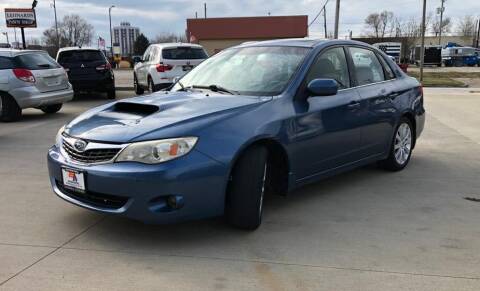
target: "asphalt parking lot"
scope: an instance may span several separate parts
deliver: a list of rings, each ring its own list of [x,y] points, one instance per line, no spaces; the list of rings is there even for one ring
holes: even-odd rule
[[[108,102],[105,97],[85,96],[67,104],[58,115],[47,116],[36,110],[25,110],[22,122],[0,124],[0,290],[293,290],[480,290],[480,203],[463,199],[467,197],[480,199],[480,93],[470,89],[425,89],[428,117],[425,131],[406,170],[399,173],[387,173],[372,166],[353,171],[298,190],[289,197],[267,197],[263,224],[256,232],[246,232],[232,229],[219,218],[166,226],[146,225],[122,218],[102,215],[73,206],[56,197],[50,189],[46,165],[46,152],[53,143],[58,128],[88,108]],[[134,95],[132,91],[122,91],[117,94],[122,98]]]

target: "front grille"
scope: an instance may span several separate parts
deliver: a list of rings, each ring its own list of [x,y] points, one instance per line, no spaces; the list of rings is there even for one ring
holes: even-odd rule
[[[94,192],[89,191],[83,192],[78,192],[64,187],[60,181],[56,181],[57,188],[63,193],[68,196],[74,199],[89,205],[96,207],[114,210],[123,207],[127,203],[129,198],[125,197],[111,195]]]
[[[75,161],[89,164],[92,163],[96,163],[107,162],[113,159],[117,155],[121,148],[90,149],[83,152],[78,151],[71,145],[67,142],[63,140],[63,148],[70,158]]]

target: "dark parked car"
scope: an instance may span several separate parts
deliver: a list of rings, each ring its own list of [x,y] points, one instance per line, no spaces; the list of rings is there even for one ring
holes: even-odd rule
[[[106,92],[109,99],[114,99],[116,95],[115,90],[114,74],[111,65],[101,50],[92,48],[70,47],[65,48],[61,48],[57,54],[57,62],[64,67],[68,74],[69,80],[73,87],[74,92],[85,91],[93,91]]]
[[[91,210],[122,215],[147,222],[166,223],[225,214],[229,222],[238,227],[253,229],[261,224],[264,193],[284,194],[308,183],[361,166],[377,162],[386,169],[397,172],[408,165],[417,140],[423,130],[425,119],[422,87],[415,79],[408,76],[381,51],[360,42],[333,40],[312,40],[300,39],[249,43],[225,50],[206,60],[188,73],[168,91],[120,101],[89,110],[59,130],[56,142],[47,155],[51,184],[56,194],[67,201]]]

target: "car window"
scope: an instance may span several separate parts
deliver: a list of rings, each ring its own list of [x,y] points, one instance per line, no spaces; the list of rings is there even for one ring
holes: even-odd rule
[[[69,50],[71,51],[66,51],[60,52],[58,59],[58,62],[61,63],[90,62],[101,61],[105,60],[105,58],[102,52],[97,50]]]
[[[150,52],[152,49],[152,47],[148,47],[143,56],[143,61],[145,62],[149,61],[150,56]]]
[[[29,53],[21,54],[13,58],[16,67],[21,68],[32,70],[39,70],[46,69],[61,68],[54,59],[50,57],[47,53],[42,53],[36,52],[34,53]]]
[[[164,48],[162,51],[162,55],[163,59],[183,60],[184,59],[205,59],[208,57],[205,52],[202,48],[184,47],[179,47],[175,48]]]
[[[5,57],[0,57],[0,70],[3,69],[12,69],[14,66],[11,58]]]
[[[380,60],[384,69],[386,79],[389,80],[397,78],[390,66],[384,58],[380,56],[377,57],[380,59]]]
[[[178,91],[191,86],[207,86],[214,85],[234,91],[244,95],[271,96],[280,94],[287,86],[305,57],[310,52],[310,48],[296,47],[267,47],[249,47],[229,49],[223,51],[213,56],[202,63],[184,76],[181,80],[181,86],[178,82],[171,90]]]
[[[371,50],[355,47],[350,47],[350,52],[354,63],[355,75],[357,79],[358,85],[365,85],[378,82],[384,81],[385,79],[383,68],[375,53]]]
[[[149,61],[155,61],[156,59],[157,54],[158,56],[158,48],[155,47],[153,48],[152,49],[149,56]]]
[[[307,79],[307,83],[314,79],[323,78],[328,79],[332,79],[336,80],[338,84],[340,89],[350,88],[350,79],[349,75],[347,62],[346,58],[345,53],[342,47],[336,47],[338,48],[333,48],[321,53],[312,66],[308,74]]]

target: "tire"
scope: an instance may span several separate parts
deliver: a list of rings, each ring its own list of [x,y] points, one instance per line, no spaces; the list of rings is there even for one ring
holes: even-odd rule
[[[148,91],[151,93],[153,93],[157,91],[154,83],[152,79],[150,78],[152,77],[148,77]]]
[[[411,158],[415,138],[412,124],[409,119],[404,117],[400,121],[395,130],[388,158],[384,160],[379,162],[380,166],[385,169],[391,171],[399,171],[404,169],[408,164]]]
[[[110,89],[112,90],[107,91],[107,98],[110,99],[115,99],[116,97],[116,93],[115,89]]]
[[[230,182],[227,190],[226,205],[226,217],[229,223],[234,226],[242,229],[253,230],[260,226],[263,212],[263,197],[264,197],[267,172],[268,168],[268,153],[266,148],[261,146],[254,146],[245,152],[236,163],[233,169]]]
[[[63,104],[53,104],[55,105],[50,105],[41,107],[40,110],[47,114],[52,114],[56,113],[62,109]]]
[[[135,74],[134,75],[134,88],[135,92],[137,95],[141,95],[144,94],[144,89],[138,84],[138,80]]]
[[[20,119],[22,114],[22,110],[11,96],[2,94],[0,96],[0,121],[7,122],[11,122],[16,121]]]

